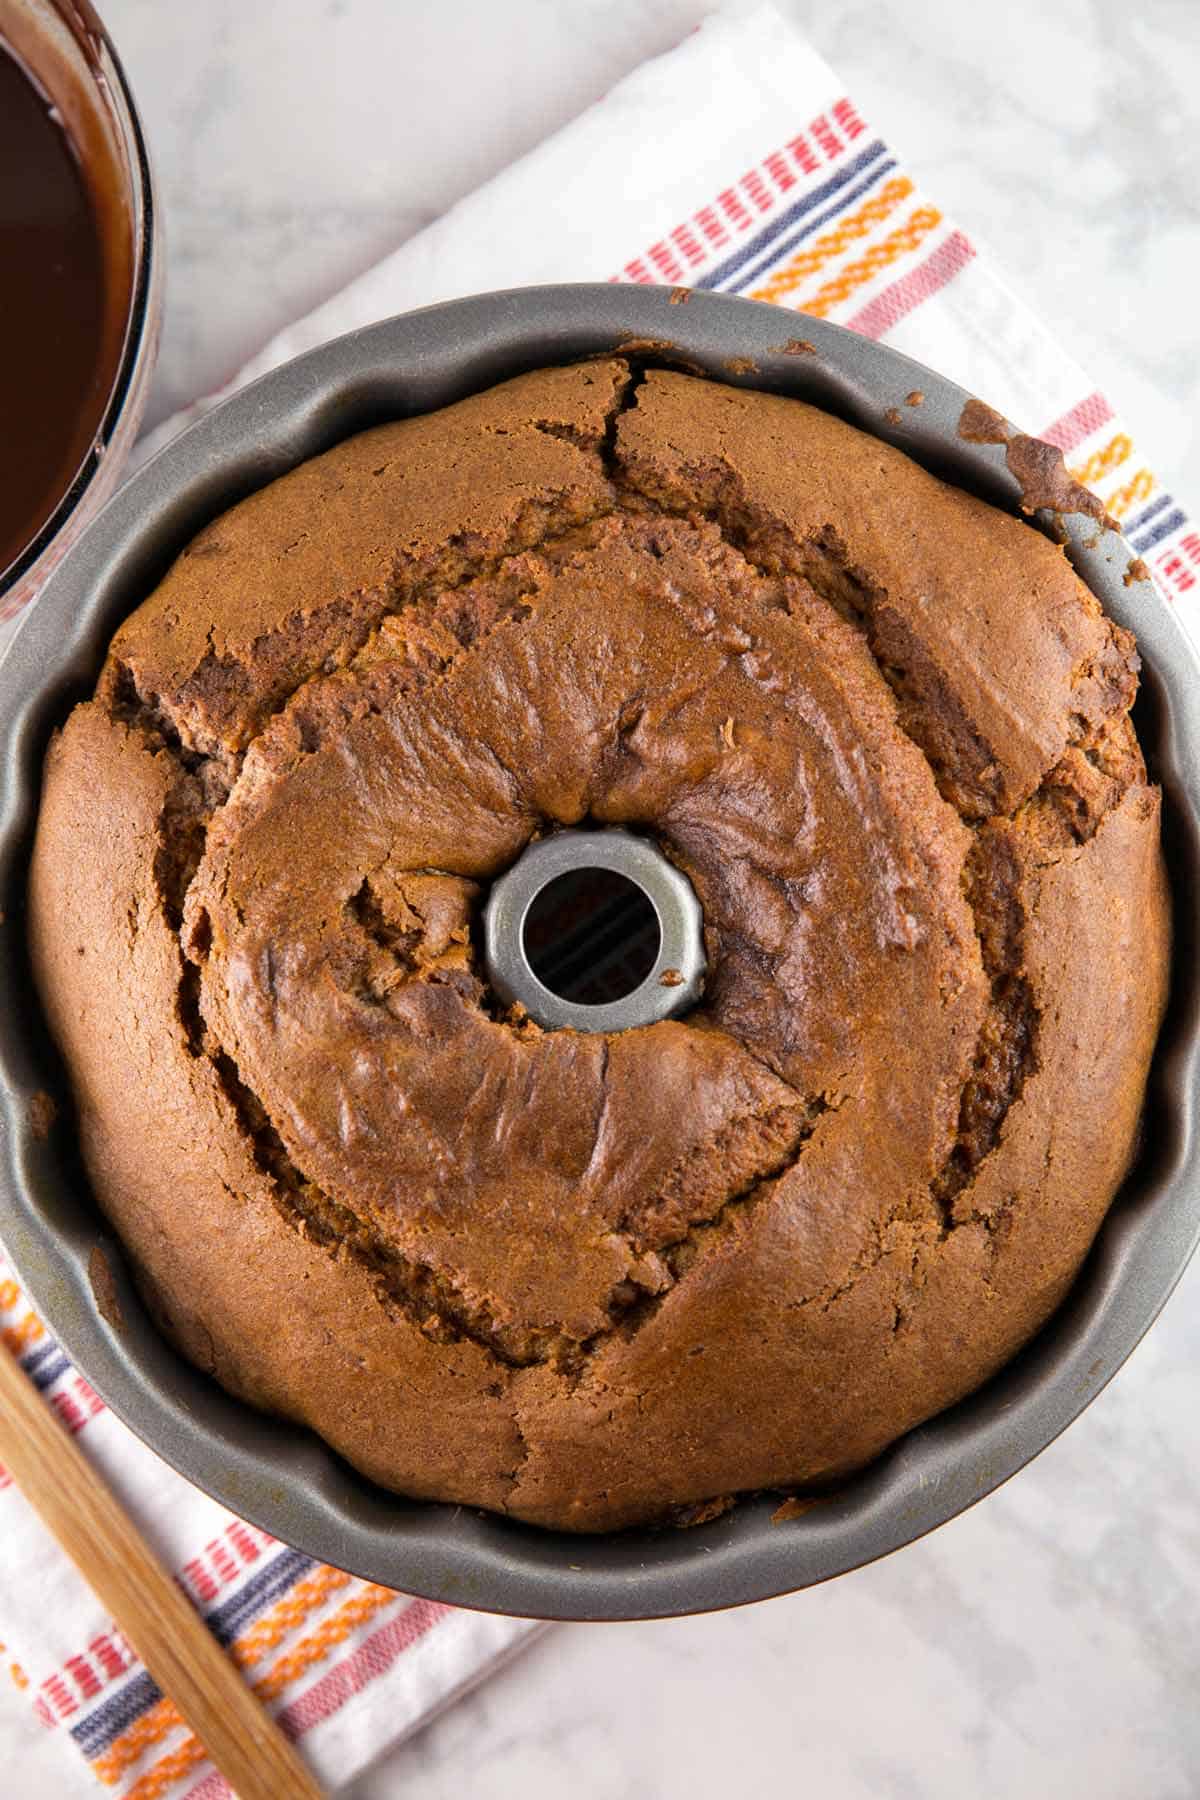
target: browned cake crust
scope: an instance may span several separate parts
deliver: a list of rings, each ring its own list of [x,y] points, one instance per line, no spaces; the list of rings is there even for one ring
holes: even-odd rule
[[[204,531],[116,636],[95,700],[77,708],[51,746],[30,888],[36,977],[71,1073],[90,1175],[165,1329],[235,1394],[309,1423],[363,1472],[398,1490],[579,1530],[623,1526],[735,1491],[811,1483],[850,1470],[985,1379],[1042,1323],[1068,1287],[1129,1162],[1166,984],[1168,928],[1158,809],[1129,720],[1138,658],[1054,546],[1029,527],[938,481],[895,451],[807,405],[612,362],[534,373],[436,414],[368,431],[258,493]],[[687,1018],[611,1036],[544,1031],[500,1008],[484,982],[475,933],[481,890],[537,833],[586,821],[649,832],[689,876],[704,907],[709,976],[703,1005]]]

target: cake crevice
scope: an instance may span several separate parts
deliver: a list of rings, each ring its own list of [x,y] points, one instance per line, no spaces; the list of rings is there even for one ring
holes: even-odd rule
[[[655,368],[646,354],[538,371],[445,409],[361,433],[254,494],[207,527],[117,633],[95,700],[76,708],[51,746],[31,880],[29,937],[38,986],[76,1089],[83,1152],[97,1194],[174,1340],[241,1396],[311,1425],[368,1476],[418,1498],[454,1500],[571,1531],[704,1516],[716,1497],[838,1480],[1000,1368],[1062,1299],[1136,1150],[1138,1112],[1165,991],[1169,936],[1157,807],[1129,716],[1136,652],[1037,530],[941,483],[894,449],[805,404]],[[541,1029],[490,994],[478,931],[484,889],[537,835],[579,825],[648,834],[689,879],[703,911],[708,971],[703,1001],[683,1018],[612,1036]]]

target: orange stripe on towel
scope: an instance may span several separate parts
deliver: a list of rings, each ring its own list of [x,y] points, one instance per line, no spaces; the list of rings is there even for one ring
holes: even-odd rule
[[[1082,485],[1088,486],[1100,481],[1124,463],[1132,451],[1132,441],[1126,434],[1117,434],[1101,449],[1088,458],[1084,465],[1068,470],[1073,479]]]
[[[176,1782],[207,1758],[207,1751],[196,1737],[190,1736],[176,1749],[160,1760],[126,1791],[125,1800],[157,1800]]]
[[[917,207],[903,225],[868,250],[862,258],[850,264],[835,278],[821,287],[811,301],[803,302],[799,310],[810,316],[822,318],[897,261],[914,250],[942,221],[942,214],[934,206]]]
[[[253,1684],[255,1693],[263,1700],[275,1699],[289,1684],[349,1637],[355,1630],[396,1598],[394,1591],[374,1584],[368,1584],[350,1598],[333,1614],[276,1663],[266,1675]]]
[[[30,1312],[16,1323],[3,1328],[0,1335],[9,1352],[16,1356],[44,1337],[44,1328],[36,1316]]]
[[[1115,520],[1121,520],[1141,501],[1149,497],[1155,487],[1155,479],[1150,470],[1143,468],[1137,472],[1130,482],[1107,501],[1106,510]]]
[[[251,1684],[255,1694],[265,1703],[278,1697],[291,1683],[344,1642],[363,1624],[397,1597],[395,1591],[369,1583],[363,1587],[273,1666],[262,1678]],[[161,1759],[127,1790],[125,1800],[159,1800],[172,1784],[203,1760],[206,1752],[194,1735]]]
[[[913,182],[904,176],[891,180],[874,196],[855,212],[847,215],[833,230],[823,234],[782,268],[772,273],[762,285],[752,291],[750,297],[762,301],[777,302],[793,292],[851,244],[867,235],[871,227],[887,217],[913,190]]]
[[[252,1668],[334,1594],[353,1580],[341,1570],[323,1566],[301,1582],[229,1647],[232,1658],[242,1670]],[[173,1704],[164,1698],[137,1720],[91,1765],[98,1778],[106,1785],[112,1785],[151,1748],[184,1723]]]

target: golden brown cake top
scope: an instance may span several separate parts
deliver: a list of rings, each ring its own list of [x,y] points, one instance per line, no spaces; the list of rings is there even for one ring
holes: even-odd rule
[[[439,413],[366,432],[273,484],[209,526],[117,635],[96,701],[77,711],[51,754],[32,889],[38,975],[76,1084],[88,1164],[172,1332],[236,1391],[309,1421],[363,1469],[405,1492],[465,1500],[576,1528],[625,1523],[738,1489],[799,1483],[850,1468],[978,1382],[1044,1320],[1084,1254],[1128,1160],[1165,983],[1166,928],[1156,808],[1129,720],[1138,659],[1054,545],[851,427],[798,402],[607,361],[531,374]],[[611,1035],[542,1030],[494,998],[478,953],[484,889],[537,834],[583,823],[645,832],[687,873],[703,906],[709,972],[703,1003],[685,1018]],[[80,857],[79,810],[101,819],[64,905],[63,872]],[[163,1161],[188,1173],[163,1191]]]

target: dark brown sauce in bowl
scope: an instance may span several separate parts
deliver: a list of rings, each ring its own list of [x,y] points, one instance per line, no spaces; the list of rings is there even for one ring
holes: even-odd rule
[[[0,622],[11,618],[31,599],[116,487],[136,437],[149,390],[161,317],[162,262],[148,157],[135,104],[116,52],[90,0],[0,0]]]
[[[11,563],[51,515],[78,470],[103,415],[120,351],[119,337],[111,328],[105,248],[95,206],[74,147],[51,100],[0,43],[0,380],[0,572]]]

